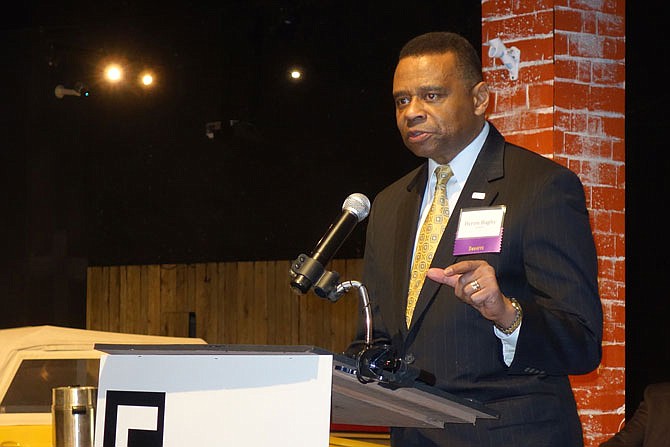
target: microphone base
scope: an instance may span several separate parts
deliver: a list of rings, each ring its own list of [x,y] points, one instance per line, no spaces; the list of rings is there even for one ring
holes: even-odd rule
[[[387,344],[379,345],[367,346],[356,355],[357,369],[357,378],[363,383],[368,383],[372,381],[378,381],[380,384],[391,387],[411,387],[418,381],[431,385],[435,385],[435,379],[433,375],[414,367],[410,366],[405,360],[400,357],[392,346]]]

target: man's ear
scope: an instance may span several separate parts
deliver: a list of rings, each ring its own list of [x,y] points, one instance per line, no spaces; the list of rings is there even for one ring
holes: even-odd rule
[[[474,86],[472,90],[472,96],[474,104],[475,110],[475,115],[484,115],[488,107],[490,93],[488,83],[481,81]]]

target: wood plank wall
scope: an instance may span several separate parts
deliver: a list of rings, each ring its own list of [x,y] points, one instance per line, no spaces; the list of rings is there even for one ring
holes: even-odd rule
[[[290,289],[288,272],[291,260],[235,262],[158,265],[92,266],[87,269],[87,329],[141,334],[175,336],[189,336],[189,330],[211,344],[313,345],[335,352],[342,352],[354,338],[358,315],[358,292],[352,290],[334,303],[316,296],[312,291],[305,295],[297,295]],[[330,262],[328,269],[339,273],[341,280],[361,280],[362,259],[341,259]]]

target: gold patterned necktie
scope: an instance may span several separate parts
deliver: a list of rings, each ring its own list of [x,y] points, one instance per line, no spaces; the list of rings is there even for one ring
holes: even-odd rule
[[[446,184],[453,174],[449,164],[436,167],[435,174],[437,179],[433,201],[428,214],[421,228],[417,242],[412,266],[406,312],[406,322],[409,327],[418,297],[423,285],[426,273],[431,263],[436,248],[440,240],[449,217],[449,211]]]

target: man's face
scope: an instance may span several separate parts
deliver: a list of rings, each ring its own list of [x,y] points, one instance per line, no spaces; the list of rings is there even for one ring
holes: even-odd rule
[[[442,165],[449,162],[479,134],[484,122],[484,115],[488,102],[488,88],[484,82],[469,86],[457,70],[456,58],[453,53],[444,53],[402,58],[397,65],[393,82],[393,94],[395,102],[397,125],[406,146],[417,156],[434,159]]]

